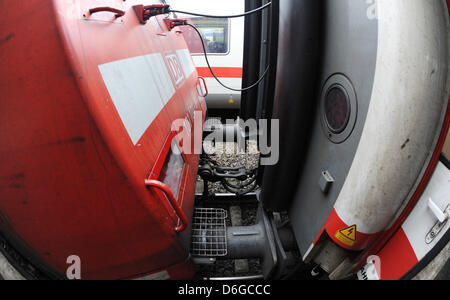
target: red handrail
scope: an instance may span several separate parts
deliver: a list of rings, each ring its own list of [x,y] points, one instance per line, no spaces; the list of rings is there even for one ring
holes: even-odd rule
[[[165,184],[159,181],[155,180],[145,180],[145,184],[147,187],[151,187],[156,188],[162,191],[166,196],[173,209],[174,209],[178,217],[181,221],[181,225],[175,228],[175,232],[180,232],[186,229],[188,222],[187,218],[181,208],[178,206],[177,201],[169,187]]]
[[[99,12],[111,12],[116,14],[115,17],[117,18],[121,17],[125,15],[125,11],[110,7],[96,7],[98,8],[93,8],[89,10],[89,13],[92,14]]]
[[[198,84],[200,84],[200,80],[204,82],[203,83],[205,89],[205,93],[202,95],[201,96],[205,98],[206,97],[207,97],[209,93],[206,83],[205,79],[203,77],[199,76],[198,79]]]

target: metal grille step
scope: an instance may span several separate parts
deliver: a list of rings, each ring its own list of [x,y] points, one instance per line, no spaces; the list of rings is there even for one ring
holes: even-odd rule
[[[193,220],[192,233],[191,254],[197,257],[222,257],[227,255],[227,230],[226,225],[227,211],[223,209],[209,208],[195,208],[194,213]]]

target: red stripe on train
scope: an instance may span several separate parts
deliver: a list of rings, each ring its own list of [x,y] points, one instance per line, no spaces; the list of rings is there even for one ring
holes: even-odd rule
[[[212,68],[215,75],[220,78],[242,78],[243,70],[243,68],[233,67],[216,67]],[[211,78],[214,76],[212,74],[208,67],[198,67],[197,70],[200,77]]]
[[[398,280],[403,276],[417,264],[418,260],[413,248],[412,247],[408,238],[402,228],[400,228],[385,247],[382,250],[378,255],[381,261],[380,269],[381,271],[380,280]]]
[[[333,208],[325,224],[325,229],[331,239],[338,245],[348,250],[353,250],[358,251],[363,249],[367,247],[374,241],[378,234],[379,233],[371,234],[366,234],[361,232],[356,229],[356,233],[355,238],[353,245],[347,244],[344,243],[340,240],[336,236],[340,230],[343,230],[352,226],[354,224],[346,224],[340,217],[337,212],[335,208]]]

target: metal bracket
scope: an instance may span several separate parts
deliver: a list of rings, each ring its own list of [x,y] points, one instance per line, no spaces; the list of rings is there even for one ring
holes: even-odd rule
[[[433,213],[439,221],[441,223],[442,223],[449,219],[450,213],[448,212],[448,208],[445,209],[444,212],[436,205],[432,199],[433,198],[429,198],[428,205],[428,206]]]
[[[155,5],[150,5],[146,6],[142,5],[137,5],[133,6],[133,8],[140,23],[142,24],[146,24],[146,23],[151,17],[156,16],[162,14],[166,14],[170,13],[170,5],[166,4],[153,4]]]
[[[437,216],[439,220],[436,223],[426,236],[425,240],[426,244],[431,244],[439,234],[446,225],[448,221],[448,217],[450,214],[450,204],[443,213],[442,213],[438,207],[440,213],[437,214],[440,216]],[[430,198],[429,203],[430,208],[432,207],[433,212],[437,213],[436,208],[437,207],[431,199]],[[435,207],[433,207],[433,203]],[[441,217],[444,216],[443,218]]]

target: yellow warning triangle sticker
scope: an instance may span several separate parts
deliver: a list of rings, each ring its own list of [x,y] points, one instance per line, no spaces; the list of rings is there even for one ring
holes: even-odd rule
[[[357,227],[358,226],[354,225],[337,231],[335,235],[336,238],[341,242],[346,245],[351,247],[352,246],[356,243],[357,237]]]
[[[356,225],[354,225],[347,228],[338,231],[346,237],[353,241],[356,241],[356,233],[357,229]]]

